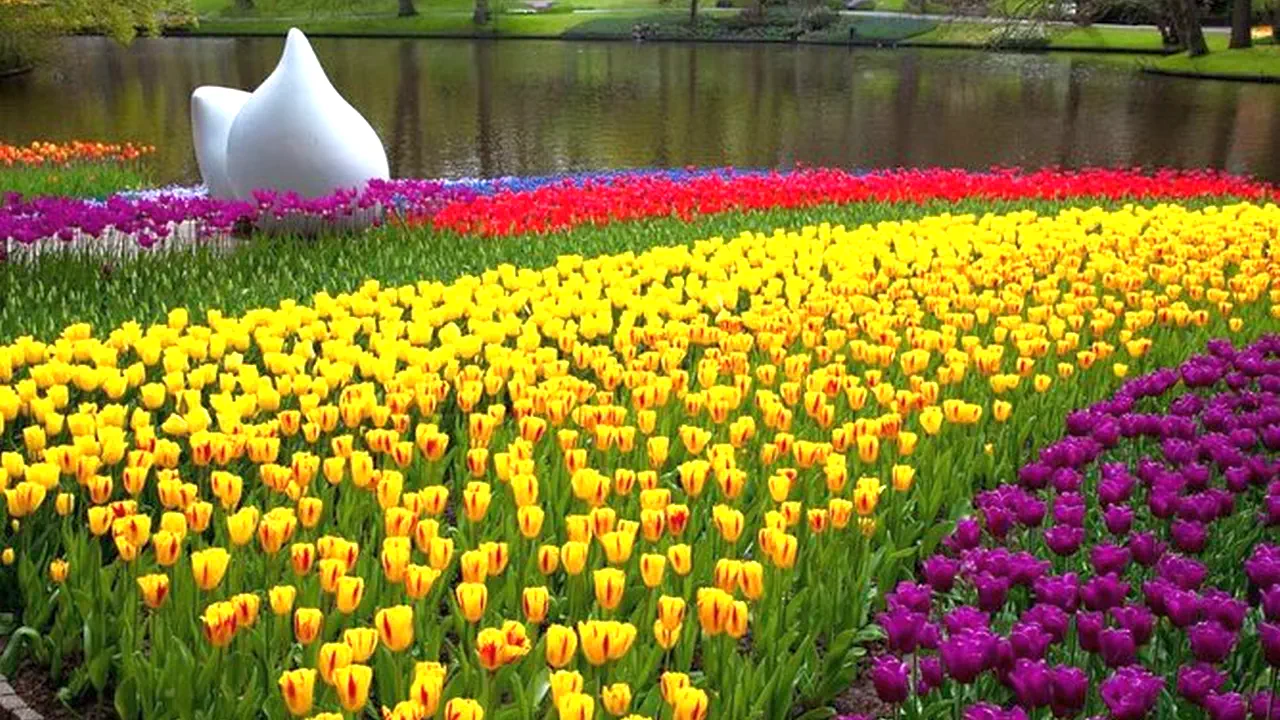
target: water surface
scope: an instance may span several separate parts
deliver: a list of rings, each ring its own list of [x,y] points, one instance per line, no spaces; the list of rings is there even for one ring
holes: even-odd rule
[[[781,45],[641,44],[610,42],[318,39],[313,44],[336,86],[371,122],[388,147],[394,177],[491,176],[612,168],[703,166],[776,167],[799,163],[848,167],[1040,165],[1128,165],[1224,168],[1280,182],[1280,86],[1177,79],[1146,75],[1083,59],[961,51],[856,49]],[[99,38],[75,38],[54,64],[28,76],[0,82],[0,140],[88,138],[155,143],[161,180],[190,182],[198,178],[190,141],[189,94],[197,85],[215,84],[252,89],[271,71],[282,47],[282,39],[141,39],[125,50]]]

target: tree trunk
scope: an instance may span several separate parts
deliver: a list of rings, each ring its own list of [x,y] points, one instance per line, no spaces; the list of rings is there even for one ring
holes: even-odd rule
[[[1280,44],[1280,2],[1275,2],[1272,7],[1271,14],[1272,37],[1275,44]]]
[[[399,0],[399,5],[398,16],[403,17],[416,16],[418,13],[414,4],[414,0]]]
[[[1208,54],[1208,49],[1200,22],[1199,11],[1196,0],[1170,0],[1168,6],[1170,18],[1178,36],[1181,45],[1192,58]]]
[[[691,0],[690,5],[690,25],[696,24],[697,13],[698,7],[698,0]]]
[[[235,6],[236,10],[245,12],[254,10],[254,0],[235,0]]]
[[[473,18],[473,22],[478,25],[482,25],[487,23],[489,19],[489,13],[488,0],[475,0]]]
[[[1229,48],[1234,49],[1251,47],[1252,5],[1251,0],[1233,0],[1231,18],[1231,32],[1229,44]]]

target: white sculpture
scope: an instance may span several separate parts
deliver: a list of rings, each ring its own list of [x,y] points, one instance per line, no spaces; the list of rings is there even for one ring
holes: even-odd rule
[[[218,98],[198,103],[228,111],[233,103],[227,94],[239,92],[222,88],[199,88],[193,96],[193,133],[202,174],[211,192],[217,194],[218,168],[224,166],[226,183],[222,187],[233,197],[250,200],[255,189],[293,191],[307,198],[327,195],[339,188],[361,188],[371,179],[389,179],[389,166],[384,147],[374,130],[360,113],[344,100],[330,83],[306,37],[298,29],[289,30],[283,55],[274,71],[253,93],[243,100],[224,134],[211,119],[212,109],[197,121],[197,95]],[[215,152],[221,142],[222,154]],[[207,147],[202,157],[201,144]]]
[[[232,122],[250,96],[249,92],[214,86],[204,86],[196,89],[191,96],[191,109],[193,142],[200,171],[210,195],[216,198],[234,198],[235,194],[226,173],[226,146]]]

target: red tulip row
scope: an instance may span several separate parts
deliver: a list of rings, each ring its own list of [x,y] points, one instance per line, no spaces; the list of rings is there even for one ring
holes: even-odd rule
[[[764,174],[727,171],[679,179],[663,175],[620,174],[611,178],[559,182],[520,192],[503,192],[458,200],[432,216],[420,216],[411,222],[464,233],[496,236],[563,231],[585,225],[606,225],[614,222],[675,216],[684,219],[724,212],[808,207],[859,202],[906,203],[971,200],[999,201],[1085,199],[1112,200],[1155,198],[1182,200],[1195,197],[1226,196],[1256,200],[1274,195],[1274,187],[1245,178],[1211,171],[1162,170],[1149,173],[1136,169],[1037,170],[995,169],[984,172],[949,169],[903,169],[860,173],[836,169],[802,169]]]

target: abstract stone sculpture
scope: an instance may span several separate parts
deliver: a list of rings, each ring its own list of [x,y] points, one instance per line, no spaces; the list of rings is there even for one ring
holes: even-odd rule
[[[337,189],[362,188],[371,179],[389,179],[389,168],[385,150],[374,129],[357,110],[347,103],[330,83],[306,37],[297,29],[289,30],[283,55],[273,73],[244,100],[225,131],[221,166],[225,167],[225,190],[233,197],[250,200],[254,190],[293,191],[306,198],[326,196]],[[197,95],[214,97],[218,100],[198,103],[227,110],[232,103],[225,88],[199,88],[193,96],[193,131],[202,173],[211,192],[218,195],[220,157],[207,149],[219,146],[217,123],[206,117],[196,121]],[[200,145],[207,145],[203,157]],[[206,116],[216,114],[208,109]]]
[[[232,122],[250,96],[249,92],[214,86],[204,86],[196,89],[191,96],[191,109],[193,142],[200,171],[211,196],[217,198],[234,198],[235,194],[226,173],[226,146]]]

